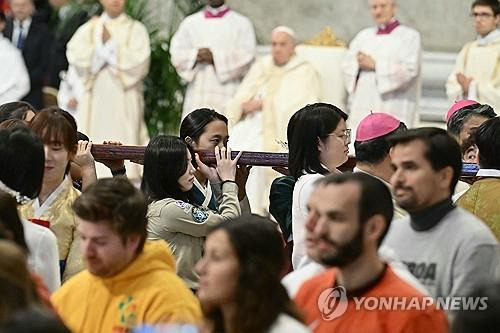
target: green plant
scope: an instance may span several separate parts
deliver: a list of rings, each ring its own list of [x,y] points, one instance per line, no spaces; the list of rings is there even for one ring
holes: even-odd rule
[[[127,2],[126,12],[132,17],[144,23],[148,29],[150,35],[151,45],[150,70],[144,82],[145,118],[150,136],[152,137],[160,133],[177,134],[181,120],[183,100],[186,87],[178,75],[175,69],[172,65],[169,50],[170,40],[174,32],[174,27],[176,24],[176,14],[180,14],[183,17],[200,8],[202,4],[200,0],[195,0],[173,1],[172,3],[176,8],[170,12],[166,27],[162,27],[167,31],[166,37],[162,37],[161,33],[162,29],[152,13],[152,9],[148,7],[147,0],[136,0]]]

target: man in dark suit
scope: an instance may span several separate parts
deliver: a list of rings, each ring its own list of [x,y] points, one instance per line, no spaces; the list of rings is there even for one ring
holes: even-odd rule
[[[52,44],[52,38],[48,27],[42,22],[33,17],[34,9],[35,9],[33,0],[12,0],[10,1],[13,18],[8,20],[3,34],[7,38],[22,51],[23,57],[30,76],[31,90],[22,100],[28,102],[38,109],[43,108],[44,105],[43,100],[42,88],[46,82],[49,59],[49,54]]]

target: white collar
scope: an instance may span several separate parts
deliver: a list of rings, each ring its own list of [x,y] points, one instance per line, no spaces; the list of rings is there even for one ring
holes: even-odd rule
[[[488,45],[497,41],[498,40],[500,40],[500,29],[498,28],[489,33],[485,36],[483,37],[479,36],[477,37],[477,41],[478,45],[483,46]]]
[[[32,19],[31,15],[24,20],[22,21],[23,29],[23,30],[29,28],[31,24],[32,20]],[[21,26],[21,21],[20,21],[16,19],[14,21],[14,26],[18,27],[19,29]]]
[[[206,6],[206,10],[212,14],[215,15],[219,14],[219,13],[224,11],[228,9],[228,6],[225,4],[223,4],[223,5],[217,8],[213,8],[209,6]]]
[[[66,175],[62,182],[58,186],[47,198],[41,206],[38,197],[33,201],[34,217],[38,219],[49,209],[54,202],[61,194],[64,190],[72,185],[70,178]]]
[[[112,18],[105,12],[104,11],[100,17],[101,22],[105,23],[109,21],[116,21],[120,19],[126,15],[125,13],[122,13],[118,16],[114,18]]]
[[[493,177],[500,178],[500,170],[496,169],[479,169],[479,170],[476,175],[478,177]]]

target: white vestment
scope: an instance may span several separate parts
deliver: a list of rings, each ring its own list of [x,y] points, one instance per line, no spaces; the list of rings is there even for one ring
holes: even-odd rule
[[[76,108],[70,107],[69,104],[70,100],[74,98],[78,102],[76,103],[80,103],[84,94],[85,89],[75,68],[70,65],[67,71],[65,71],[60,83],[60,85],[58,90],[57,101],[59,107],[69,112],[77,119],[78,117],[77,112],[78,108],[78,104]]]
[[[4,38],[0,31],[0,105],[5,103],[19,101],[30,91],[30,81],[28,73],[21,53],[8,39]]]
[[[112,20],[104,13],[100,18],[94,18],[79,28],[67,46],[67,57],[70,65],[75,67],[83,84],[85,89],[83,97],[78,105],[77,120],[79,130],[87,135],[95,142],[100,143],[106,140],[120,141],[125,145],[146,145],[149,140],[144,118],[143,91],[142,81],[147,74],[149,68],[150,46],[149,35],[143,24],[123,14]],[[128,177],[135,178],[140,177],[140,169],[138,165],[132,164],[126,166]],[[106,43],[102,43],[103,27],[105,23],[111,37]],[[102,176],[102,170],[98,169],[98,174]]]
[[[287,141],[287,128],[289,120],[294,113],[306,105],[312,103],[319,102],[321,93],[319,75],[310,63],[295,54],[285,66],[275,66],[272,57],[268,55],[257,61],[251,68],[238,89],[233,99],[227,104],[227,115],[230,127],[230,137],[229,144],[231,148],[236,150],[278,152],[287,150],[279,143]],[[246,189],[252,212],[264,214],[268,211],[270,185],[273,179],[279,175],[268,168],[255,167],[251,169]],[[262,99],[263,109],[248,116],[243,116],[241,104],[253,99]]]
[[[446,92],[451,103],[461,99],[468,99],[475,100],[483,104],[487,104],[493,107],[497,113],[500,111],[500,29],[496,29],[483,38],[479,38],[475,41],[467,43],[461,50],[458,55],[455,66],[446,83]],[[469,87],[468,95],[464,95],[462,88],[458,82],[456,76],[457,73],[461,73],[468,77],[474,78]]]
[[[218,18],[205,18],[203,10],[185,18],[172,38],[170,48],[172,63],[180,77],[189,84],[184,99],[183,113],[182,118],[194,110],[200,108],[212,108],[225,115],[225,104],[234,94],[242,77],[254,59],[256,43],[254,29],[249,19],[231,10],[222,17]],[[195,64],[199,48],[209,48],[213,55],[214,65],[204,63]]]
[[[350,110],[348,122],[355,138],[355,131],[360,121],[372,112],[385,112],[393,115],[410,127],[414,126],[420,91],[421,45],[420,34],[415,30],[399,24],[390,34],[377,34],[377,27],[367,28],[359,32],[350,44],[349,49],[343,63],[344,84],[350,96]],[[376,64],[374,71],[360,70],[357,59],[358,52],[366,53],[373,58]]]

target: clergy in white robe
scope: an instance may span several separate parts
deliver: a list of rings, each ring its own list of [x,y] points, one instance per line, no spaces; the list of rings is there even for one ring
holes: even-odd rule
[[[473,3],[472,8],[472,14],[474,22],[474,26],[478,36],[476,40],[468,43],[460,50],[454,68],[447,81],[446,86],[446,92],[451,103],[464,99],[478,101],[483,104],[487,104],[493,107],[497,113],[500,109],[500,30],[498,27],[500,23],[500,14],[498,11],[498,2],[496,7],[494,6]]]
[[[396,6],[392,0],[370,0],[372,14],[377,26],[364,29],[358,33],[349,45],[349,50],[342,65],[345,86],[349,94],[349,125],[354,133],[360,121],[372,111],[381,111],[391,114],[405,123],[408,127],[412,127],[417,119],[417,110],[420,91],[421,45],[420,33],[415,30],[401,24],[395,18]]]
[[[105,11],[100,17],[94,18],[79,28],[67,46],[67,55],[69,64],[75,68],[84,86],[84,93],[77,107],[77,119],[79,131],[88,135],[95,142],[112,141],[119,141],[126,145],[146,145],[149,139],[144,119],[143,80],[149,70],[150,46],[149,35],[144,25],[123,13],[124,2],[101,1]],[[141,175],[139,166],[131,163],[127,165],[127,175],[131,178],[137,178]],[[99,177],[109,175],[109,170],[101,165],[96,165]]]
[[[286,27],[278,27],[273,30],[271,38],[272,42],[272,54],[259,59],[252,67],[242,82],[235,95],[229,102],[227,106],[227,116],[229,121],[231,136],[228,144],[232,149],[248,151],[262,151],[275,152],[286,151],[287,127],[290,117],[298,110],[308,104],[320,101],[321,89],[319,75],[309,62],[295,54],[295,43],[293,31]],[[270,183],[278,175],[269,168],[253,167],[250,172],[246,190],[252,213],[268,214]]]
[[[0,105],[9,102],[20,101],[30,90],[30,80],[21,52],[7,39],[3,37],[0,29],[0,78],[1,76],[0,85]]]
[[[211,108],[225,115],[225,105],[234,94],[244,74],[248,69],[254,58],[256,45],[254,29],[250,20],[227,7],[222,0],[209,0],[207,8],[185,18],[172,38],[170,48],[172,63],[180,77],[188,84],[184,100],[182,119],[192,111],[199,108]]]
[[[69,66],[67,71],[61,72],[61,78],[60,85],[58,90],[57,99],[58,106],[64,110],[70,112],[76,120],[78,117],[77,113],[78,105],[82,98],[85,90],[76,70],[73,66]]]

